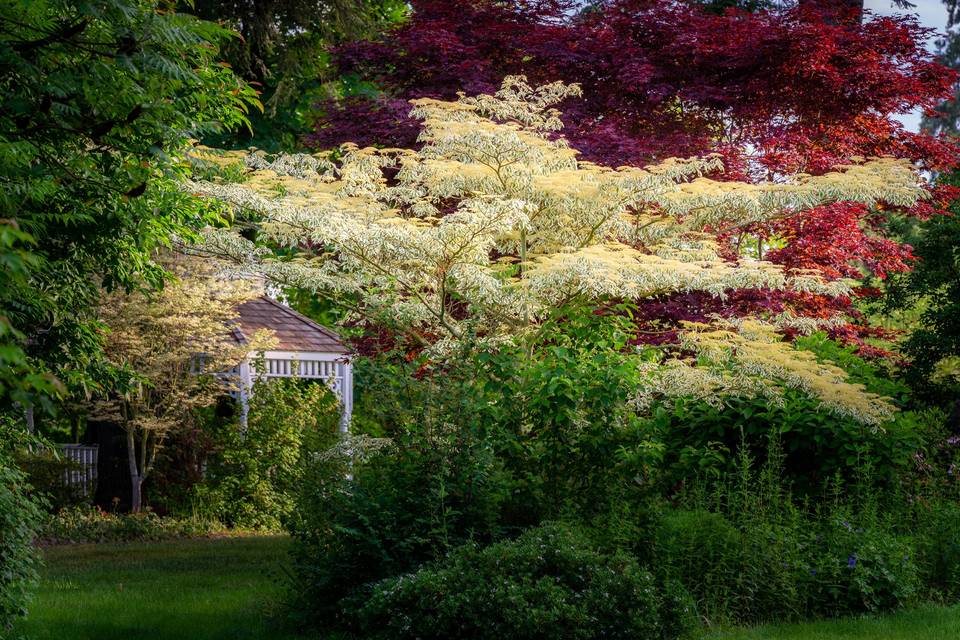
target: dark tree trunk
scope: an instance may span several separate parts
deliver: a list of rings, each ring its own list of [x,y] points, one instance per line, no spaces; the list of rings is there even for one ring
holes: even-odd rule
[[[142,489],[143,479],[138,466],[135,438],[132,429],[127,428],[127,442],[128,464],[130,473],[131,485],[131,511],[138,514],[141,511],[142,499]]]

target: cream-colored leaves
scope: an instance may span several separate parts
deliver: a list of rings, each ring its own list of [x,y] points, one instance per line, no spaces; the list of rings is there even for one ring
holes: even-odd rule
[[[391,318],[414,334],[447,343],[470,332],[495,341],[531,332],[565,299],[638,299],[671,292],[704,291],[720,297],[733,289],[768,288],[837,295],[850,291],[846,281],[824,281],[816,272],[790,272],[763,260],[724,260],[715,239],[717,231],[788,216],[807,208],[841,200],[908,205],[923,197],[922,185],[908,163],[878,158],[844,167],[823,176],[794,176],[763,184],[713,181],[705,176],[722,167],[718,157],[671,159],[646,167],[605,167],[577,160],[577,155],[557,133],[561,126],[556,104],[579,93],[579,87],[558,83],[531,88],[522,77],[510,77],[498,93],[448,101],[425,99],[413,101],[413,115],[423,121],[420,150],[342,147],[339,165],[312,156],[251,154],[245,158],[246,183],[195,182],[184,187],[242,210],[264,239],[299,251],[299,258],[276,258],[230,231],[211,229],[208,247],[266,278],[335,294],[347,293],[359,314]],[[710,333],[690,331],[688,341],[706,354],[720,344],[740,359],[737,373],[710,367],[698,374],[672,364],[662,372],[664,383],[689,392],[723,388],[768,393],[768,384],[751,381],[775,379],[818,395],[825,405],[873,424],[881,420],[886,405],[869,400],[858,405],[849,386],[828,387],[840,378],[802,358],[793,366],[794,350],[775,341],[747,339],[739,330]],[[781,318],[774,322],[798,324],[797,319]]]
[[[851,201],[872,205],[883,202],[899,206],[911,206],[925,196],[923,186],[909,161],[890,158],[877,158],[861,164],[843,166],[834,171],[821,176],[795,176],[781,183],[750,184],[737,182],[722,182],[702,177],[681,185],[677,190],[658,199],[658,203],[669,213],[683,217],[685,226],[695,229],[710,227],[720,231],[725,227],[767,221],[798,211],[833,202]]]
[[[339,166],[314,156],[253,153],[246,157],[247,179],[241,184],[191,183],[186,188],[252,213],[263,235],[282,246],[312,249],[315,259],[278,262],[213,232],[212,242],[232,256],[245,255],[254,270],[312,287],[366,294],[381,311],[393,307],[410,319],[412,307],[431,332],[451,333],[449,304],[466,305],[480,331],[522,331],[539,319],[538,311],[572,295],[640,297],[677,291],[701,290],[722,296],[726,290],[747,287],[787,288],[814,293],[846,293],[846,282],[824,282],[816,273],[784,273],[775,264],[746,260],[727,262],[704,229],[767,219],[837,199],[908,204],[920,197],[919,183],[906,163],[883,159],[846,167],[821,177],[798,176],[779,184],[747,184],[712,181],[702,176],[720,167],[720,158],[670,159],[652,166],[610,168],[576,160],[576,153],[554,134],[560,126],[554,106],[580,89],[560,83],[531,88],[522,77],[510,77],[498,93],[448,101],[416,99],[413,114],[424,121],[421,150],[361,148],[345,144]]]
[[[892,417],[895,409],[888,399],[866,391],[862,385],[849,382],[843,370],[831,364],[819,362],[813,353],[796,349],[782,339],[775,326],[752,320],[745,320],[720,327],[689,323],[682,337],[684,347],[696,352],[702,359],[701,365],[716,371],[735,371],[759,379],[774,380],[788,387],[799,389],[819,400],[825,408],[839,415],[851,418],[875,428]]]

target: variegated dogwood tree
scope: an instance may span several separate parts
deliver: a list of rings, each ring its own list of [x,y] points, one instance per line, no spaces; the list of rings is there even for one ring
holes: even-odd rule
[[[469,337],[487,341],[526,340],[562,318],[569,304],[641,299],[676,292],[698,291],[721,297],[740,289],[769,289],[838,295],[849,291],[849,283],[755,259],[722,257],[717,237],[753,224],[775,222],[804,210],[835,202],[912,206],[925,196],[922,181],[908,162],[889,158],[863,160],[818,176],[796,175],[761,184],[712,180],[707,175],[721,167],[718,156],[669,160],[643,167],[608,167],[578,160],[576,153],[558,133],[562,125],[554,105],[581,92],[578,86],[557,82],[534,88],[522,77],[507,77],[498,93],[445,101],[424,98],[413,101],[413,115],[423,123],[420,149],[342,147],[336,162],[317,156],[198,151],[201,160],[246,166],[243,180],[198,180],[184,185],[192,193],[221,201],[232,210],[236,223],[207,231],[205,249],[269,280],[320,292],[344,303],[362,318],[390,322],[427,347],[440,351]],[[831,321],[780,316],[686,326],[682,349],[648,369],[649,388],[638,390],[639,407],[674,393],[710,399],[726,393],[775,395],[783,385],[805,389],[831,410],[879,426],[893,411],[887,402],[848,382],[840,369],[820,363],[782,341],[778,328]],[[290,248],[280,255],[269,246]]]

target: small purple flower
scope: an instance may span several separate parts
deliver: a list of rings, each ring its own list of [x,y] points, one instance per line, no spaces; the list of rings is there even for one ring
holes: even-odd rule
[[[810,573],[812,576],[816,576],[817,575],[817,571],[816,569],[812,569],[811,568]]]
[[[856,566],[857,562],[857,557],[855,553],[851,554],[848,558],[848,562],[847,564],[848,568],[852,569]]]
[[[950,436],[946,441],[947,444],[953,446],[960,444],[960,436]]]

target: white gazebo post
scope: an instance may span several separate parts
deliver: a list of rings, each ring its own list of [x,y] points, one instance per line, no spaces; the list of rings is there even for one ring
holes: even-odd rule
[[[338,376],[341,382],[339,397],[341,409],[341,416],[339,426],[340,433],[348,433],[352,415],[353,401],[353,385],[352,364],[347,358],[342,362],[338,363]]]
[[[252,381],[250,360],[249,356],[241,362],[238,368],[238,398],[240,405],[240,423],[241,435],[245,434],[247,427],[249,411],[249,399],[252,388]]]

